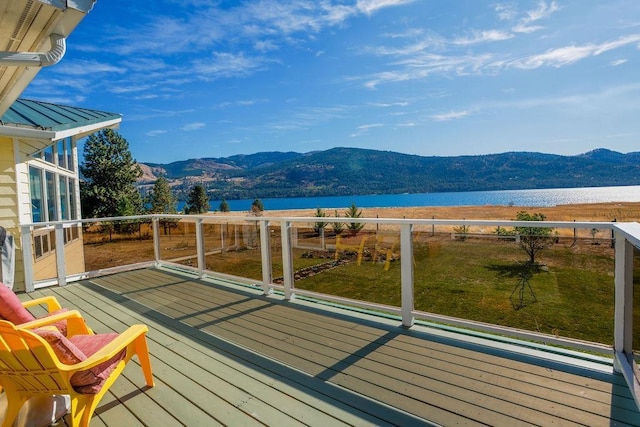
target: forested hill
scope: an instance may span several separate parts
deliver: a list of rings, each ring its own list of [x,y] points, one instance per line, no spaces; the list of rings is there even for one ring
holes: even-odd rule
[[[528,152],[511,152],[498,154],[450,157],[426,157],[393,152],[351,148],[334,148],[329,150],[305,153],[283,152],[268,152],[219,158],[208,158],[179,161],[167,164],[143,164],[146,182],[150,182],[161,174],[168,178],[178,192],[188,191],[194,183],[204,183],[212,199],[230,199],[371,194],[382,194],[575,187],[640,185],[640,152],[624,154],[601,148],[581,155],[566,156]]]

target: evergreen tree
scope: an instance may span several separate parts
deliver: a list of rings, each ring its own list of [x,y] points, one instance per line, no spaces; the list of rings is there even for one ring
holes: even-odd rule
[[[264,210],[264,208],[263,204],[260,199],[256,198],[253,202],[251,207],[251,211],[254,215],[258,216],[261,215]]]
[[[84,162],[78,166],[85,182],[81,185],[81,206],[84,217],[109,217],[136,214],[141,213],[143,205],[141,197],[135,186],[136,181],[142,174],[142,170],[130,153],[128,141],[111,129],[104,129],[89,136],[84,148]]]
[[[341,234],[344,228],[344,223],[336,220],[332,223],[332,227],[335,234],[337,236]],[[337,209],[336,208],[334,212],[335,218],[339,218],[340,217]]]
[[[185,212],[187,214],[199,214],[208,212],[210,207],[209,204],[209,199],[205,189],[203,185],[197,184],[192,188],[187,197]]]
[[[345,216],[348,218],[362,218],[362,210],[357,208],[356,204],[352,202],[352,204],[345,212]],[[364,227],[364,223],[350,222],[347,227],[352,234],[356,234]]]
[[[230,208],[228,202],[223,198],[220,203],[219,207],[219,211],[222,212],[230,212]]]
[[[167,179],[161,176],[156,181],[152,190],[148,196],[147,202],[149,206],[148,213],[159,214],[164,213],[169,214],[173,214],[177,213],[176,203],[176,199],[172,192]]]
[[[325,222],[319,221],[314,224],[314,231],[319,235],[320,235],[327,225],[327,222]],[[317,207],[315,217],[320,218],[324,218],[326,217],[326,213],[324,209]]]

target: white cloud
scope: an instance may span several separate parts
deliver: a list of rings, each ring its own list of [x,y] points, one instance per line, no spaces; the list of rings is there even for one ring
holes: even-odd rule
[[[67,63],[63,62],[55,67],[52,67],[52,71],[67,76],[84,76],[102,73],[110,73],[123,74],[127,72],[126,68],[96,61],[97,60],[78,60],[71,63]]]
[[[184,125],[180,129],[183,131],[192,131],[200,129],[206,126],[206,124],[201,122],[195,122]]]
[[[568,46],[549,50],[544,53],[513,61],[509,65],[517,68],[526,69],[533,69],[545,66],[549,66],[557,68],[572,64],[587,57],[599,55],[605,52],[631,44],[640,42],[640,34],[622,37],[614,41],[597,44],[590,44],[579,46]]]
[[[465,37],[461,37],[454,39],[452,43],[456,45],[460,45],[464,46],[481,43],[488,42],[500,41],[509,39],[515,37],[511,33],[499,30],[487,30],[485,31],[474,31],[471,36]]]
[[[235,54],[223,52],[221,53],[216,52],[213,56],[213,60],[199,60],[194,63],[194,70],[200,75],[207,78],[233,77],[250,75],[264,65],[265,59],[258,57],[250,57],[246,56],[242,53]]]
[[[359,126],[357,128],[356,132],[353,133],[349,136],[353,137],[357,137],[362,135],[368,132],[370,129],[385,126],[381,123],[375,123],[371,124],[367,124]]]
[[[131,86],[110,86],[108,89],[110,92],[118,94],[137,92],[139,92],[147,90],[151,88],[151,86],[147,85],[133,85]]]
[[[150,137],[154,137],[163,134],[167,133],[167,131],[165,130],[153,130],[145,133],[145,135],[149,136]]]
[[[437,122],[446,121],[463,118],[469,115],[469,111],[465,110],[463,111],[451,111],[447,113],[446,113],[431,115],[430,118]]]
[[[515,9],[515,5],[511,3],[505,3],[503,4],[496,4],[495,9],[499,19],[502,21],[508,21],[514,19],[518,12]]]
[[[621,65],[627,62],[629,60],[625,59],[621,59],[619,60],[615,60],[610,62],[610,65],[614,67],[617,66]]]
[[[356,5],[357,9],[361,11],[366,14],[371,14],[376,11],[383,8],[387,7],[396,6],[407,4],[412,2],[414,0],[358,0]]]

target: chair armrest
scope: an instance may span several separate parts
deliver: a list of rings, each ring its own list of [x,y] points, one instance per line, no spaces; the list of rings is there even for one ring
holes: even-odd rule
[[[71,310],[63,312],[30,321],[16,326],[20,329],[32,329],[52,325],[53,323],[65,320],[67,321],[67,336],[70,337],[79,334],[89,334],[93,335],[93,331],[87,326],[80,312],[76,310]]]
[[[119,353],[119,352],[133,344],[136,340],[145,335],[149,328],[146,325],[138,324],[131,326],[112,341],[106,345],[101,349],[85,360],[79,363],[72,365],[63,365],[68,372],[83,371],[92,368],[110,359]]]
[[[28,308],[33,307],[39,305],[47,305],[47,309],[49,313],[53,312],[62,308],[57,299],[53,296],[46,296],[22,302],[23,307]]]

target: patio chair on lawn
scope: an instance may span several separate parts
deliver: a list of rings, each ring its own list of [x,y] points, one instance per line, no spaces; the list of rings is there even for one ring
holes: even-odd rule
[[[99,402],[124,369],[126,364],[133,355],[137,355],[144,374],[146,385],[150,387],[154,386],[146,339],[147,325],[132,325],[124,333],[94,334],[87,328],[80,334],[76,334],[78,326],[85,322],[71,322],[71,319],[81,319],[80,313],[75,310],[53,316],[67,316],[69,323],[69,336],[65,337],[55,328],[45,326],[27,330],[19,327],[8,321],[0,321],[0,382],[4,387],[8,404],[2,427],[10,427],[25,402],[34,397],[60,395],[69,395],[71,400],[70,419],[72,426],[88,426],[91,418]]]

